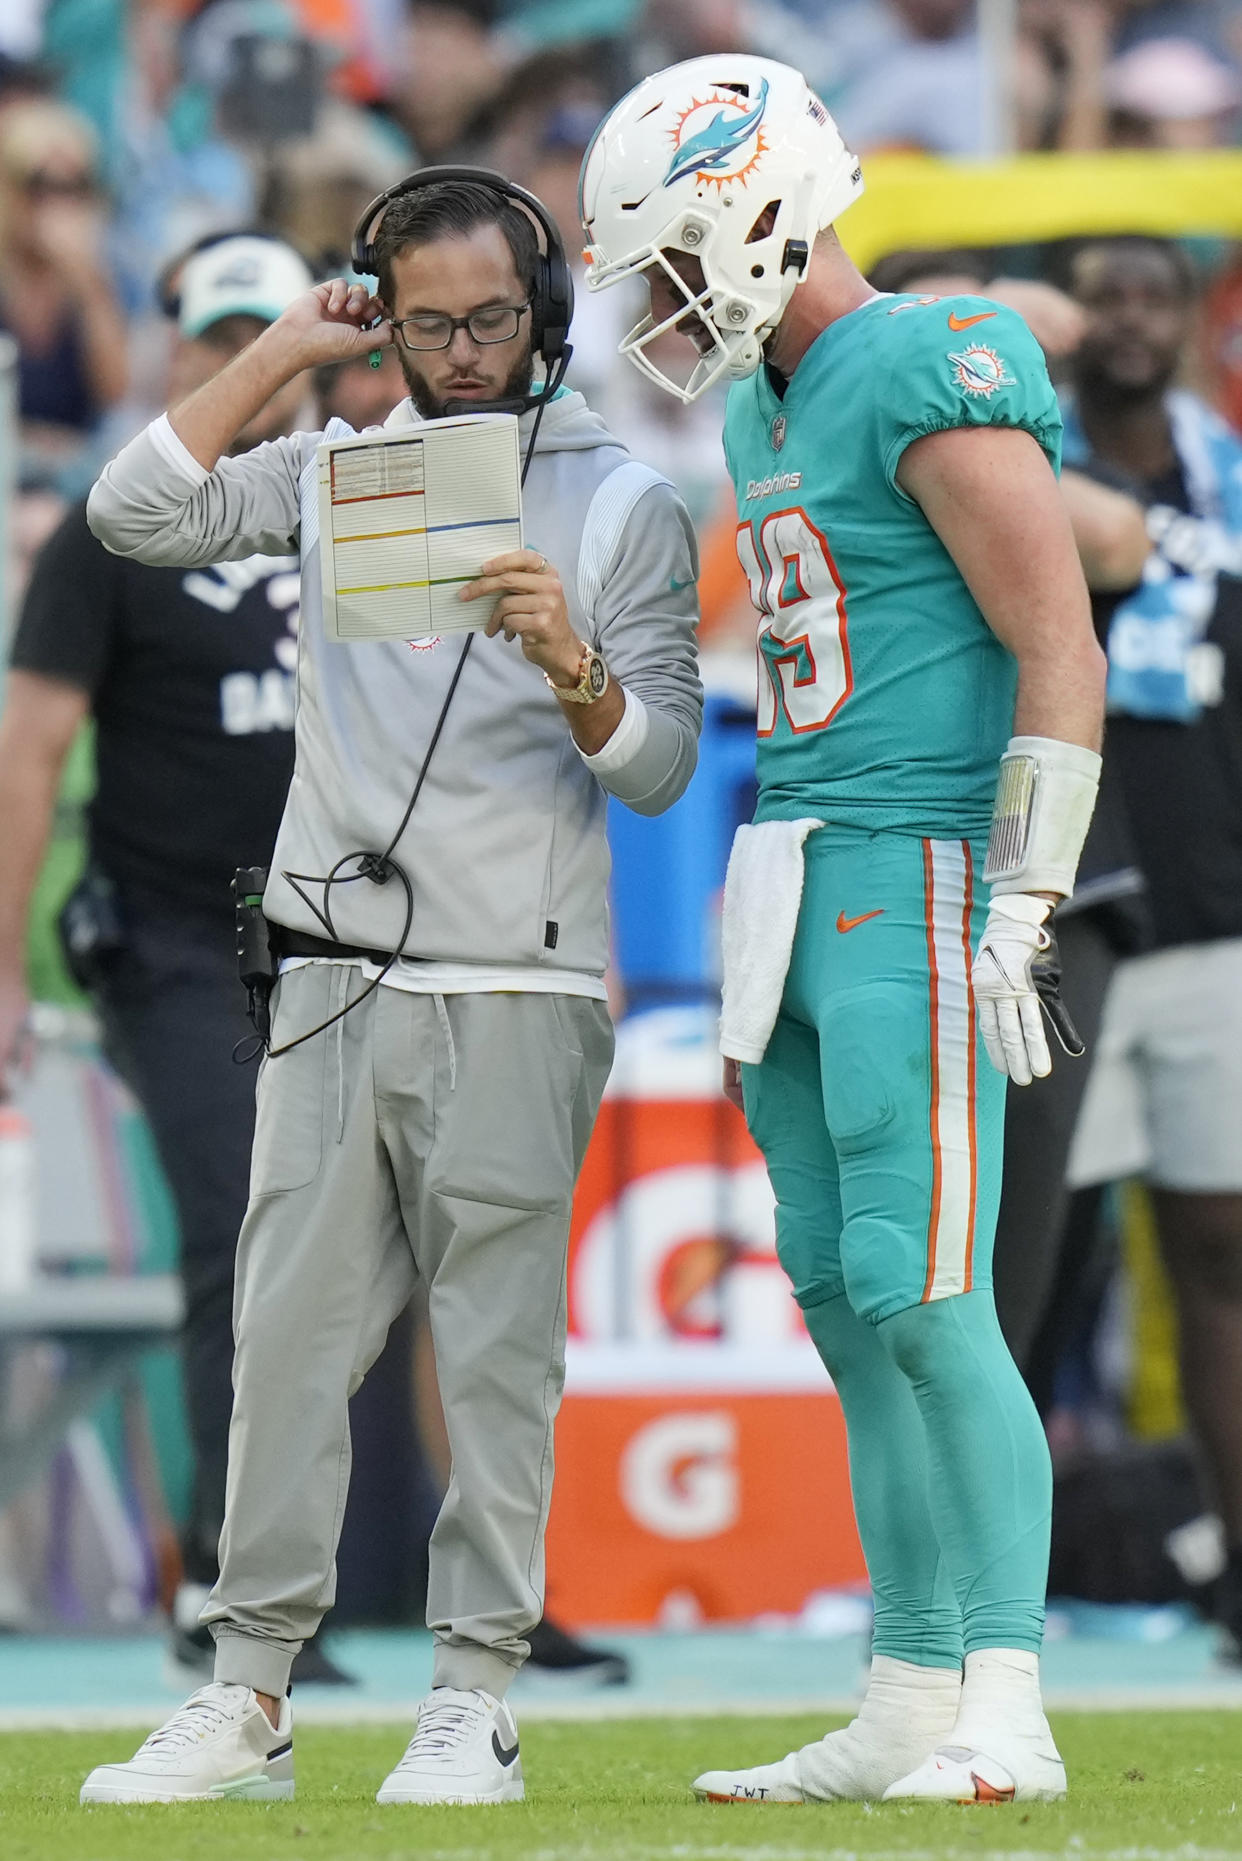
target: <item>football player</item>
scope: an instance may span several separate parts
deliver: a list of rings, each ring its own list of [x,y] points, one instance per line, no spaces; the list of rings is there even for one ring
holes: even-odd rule
[[[852,265],[832,225],[861,191],[860,168],[798,71],[745,54],[685,62],[643,81],[604,120],[584,160],[580,197],[590,289],[643,276],[651,309],[620,346],[643,373],[686,401],[730,381],[724,440],[739,507],[738,549],[758,615],[758,811],[734,843],[725,906],[724,1079],[764,1153],[777,1203],[778,1252],[846,1415],[855,1507],[876,1604],[871,1682],[855,1722],[776,1763],[699,1777],[699,1798],[774,1803],[856,1798],[1057,1799],[1065,1772],[1042,1709],[1039,1673],[1052,1499],[1044,1433],[997,1325],[990,1279],[1005,1087],[1050,1071],[1044,1016],[1070,1051],[1079,1045],[1060,1001],[1051,911],[1070,891],[1098,780],[1105,675],[1069,522],[1057,489],[1061,423],[1041,351],[1018,315],[984,298],[877,294]],[[687,379],[669,373],[667,334],[678,330],[695,346]]]

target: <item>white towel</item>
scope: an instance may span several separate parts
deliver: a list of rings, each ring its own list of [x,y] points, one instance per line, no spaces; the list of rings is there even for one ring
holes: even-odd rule
[[[723,977],[719,1051],[725,1056],[753,1064],[762,1059],[779,1011],[796,929],[803,885],[805,838],[824,823],[814,818],[742,826],[736,832],[726,874],[722,918]]]

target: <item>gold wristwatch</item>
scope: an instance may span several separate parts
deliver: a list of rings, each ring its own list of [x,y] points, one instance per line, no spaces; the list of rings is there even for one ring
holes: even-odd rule
[[[545,673],[545,681],[558,698],[569,703],[592,704],[602,697],[610,685],[610,676],[603,657],[589,644],[582,641],[577,683],[569,688],[557,684]]]

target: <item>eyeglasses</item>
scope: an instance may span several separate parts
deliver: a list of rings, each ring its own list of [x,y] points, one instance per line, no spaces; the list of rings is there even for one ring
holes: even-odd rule
[[[481,309],[461,318],[435,314],[415,315],[392,324],[406,348],[412,351],[435,351],[449,348],[458,329],[466,329],[473,342],[481,346],[505,342],[517,335],[521,317],[531,308],[528,302],[519,306],[494,306]]]

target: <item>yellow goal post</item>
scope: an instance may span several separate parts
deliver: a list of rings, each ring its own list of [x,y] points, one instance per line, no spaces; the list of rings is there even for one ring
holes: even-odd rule
[[[1000,246],[1098,234],[1133,232],[1170,236],[1206,235],[1242,238],[1242,149],[1207,152],[1115,151],[1096,153],[1039,153],[992,161],[961,161],[908,153],[875,154],[863,160],[865,191],[837,222],[840,238],[856,264],[865,272],[886,253],[909,248]]]

